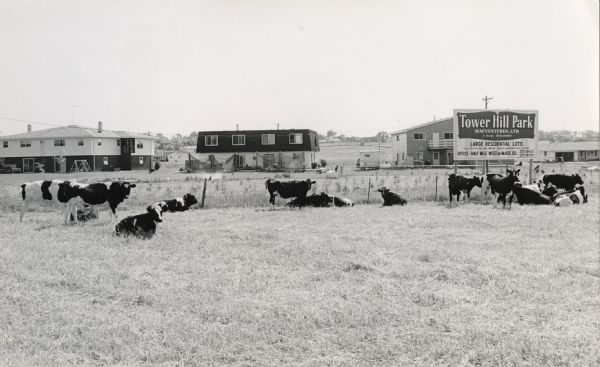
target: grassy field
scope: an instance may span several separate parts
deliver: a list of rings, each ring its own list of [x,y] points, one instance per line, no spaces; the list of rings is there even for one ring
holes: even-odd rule
[[[138,186],[119,208],[120,218],[142,212],[149,203],[191,192],[200,197],[204,178],[208,177],[206,209],[166,214],[155,237],[149,241],[116,238],[105,211],[97,221],[65,227],[53,207],[34,207],[19,224],[20,182],[41,179],[39,174],[0,176],[0,219],[2,226],[0,253],[0,366],[130,365],[191,366],[230,365],[238,366],[509,365],[555,366],[600,364],[600,322],[600,265],[599,174],[584,174],[590,203],[566,208],[515,206],[510,210],[493,209],[475,188],[472,203],[447,206],[447,170],[357,172],[331,181],[316,173],[294,174],[293,178],[315,178],[318,190],[349,197],[359,204],[353,208],[285,209],[280,198],[276,208],[269,208],[264,182],[273,173],[177,174],[177,166],[165,165],[159,172],[107,172],[73,175],[68,178],[89,182],[115,178],[136,180]],[[376,188],[385,185],[409,199],[407,207],[383,208]],[[546,171],[580,172],[581,164],[544,165]]]
[[[155,237],[149,241],[115,238],[105,214],[99,221],[67,228],[59,225],[45,212],[32,213],[19,225],[16,213],[2,213],[3,244],[0,248],[0,366],[131,365],[191,366],[214,365],[252,366],[257,365],[337,366],[410,365],[598,365],[600,272],[598,268],[599,228],[598,201],[595,197],[589,204],[567,208],[515,206],[510,212],[475,203],[450,208],[440,203],[419,203],[389,208],[367,205],[344,209],[333,208],[300,210],[249,208],[195,210],[166,216]]]

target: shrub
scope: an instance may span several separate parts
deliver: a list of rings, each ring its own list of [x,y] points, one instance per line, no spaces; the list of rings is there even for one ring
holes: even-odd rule
[[[320,162],[321,167],[326,167],[327,165],[327,163],[325,159],[321,159]]]

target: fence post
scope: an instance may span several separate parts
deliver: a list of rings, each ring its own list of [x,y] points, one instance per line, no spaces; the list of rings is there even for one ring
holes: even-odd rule
[[[204,185],[202,193],[201,206],[201,208],[204,208],[205,200],[206,190],[207,182],[207,178],[205,178],[204,181]]]
[[[435,185],[435,197],[434,201],[437,201],[438,199],[438,177],[436,174]]]
[[[529,184],[532,184],[533,182],[533,166],[532,168],[533,163],[533,159],[530,159],[529,162]]]
[[[369,176],[368,185],[367,200],[367,204],[369,203],[370,195],[370,188],[371,180]]]

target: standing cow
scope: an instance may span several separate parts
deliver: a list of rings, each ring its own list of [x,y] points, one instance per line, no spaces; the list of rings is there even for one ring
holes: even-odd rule
[[[119,204],[129,197],[131,188],[136,188],[135,184],[125,181],[115,181],[111,182],[84,184],[75,182],[71,182],[65,188],[65,192],[68,197],[74,198],[79,197],[83,203],[92,206],[100,205],[108,208],[109,214],[113,222],[117,222],[117,216],[116,209]],[[74,216],[77,214],[74,211]]]
[[[498,198],[496,204],[502,201],[503,205],[503,209],[506,205],[506,196],[512,192],[515,183],[519,181],[518,175],[520,170],[507,170],[508,176],[501,176],[497,174],[487,174],[487,180],[489,183],[490,188],[493,195],[498,194]],[[512,202],[512,195],[509,202],[509,207]]]
[[[275,198],[277,193],[281,198],[306,198],[307,193],[316,182],[309,179],[302,181],[273,181],[270,179],[268,179],[265,184],[267,190],[270,196],[269,203],[275,205]]]
[[[454,173],[449,176],[448,180],[449,194],[450,203],[452,202],[453,194],[457,196],[456,200],[460,203],[460,195],[462,191],[465,195],[465,198],[470,199],[470,193],[475,186],[482,188],[482,182],[480,178],[474,175],[473,178],[467,178],[463,176],[458,175],[457,177]]]
[[[70,182],[56,179],[54,180],[43,180],[21,184],[21,194],[23,202],[19,220],[22,222],[24,216],[31,204],[35,202],[40,203],[45,202],[54,204],[62,208],[65,225],[69,223],[69,216],[76,209],[77,196],[70,195]]]

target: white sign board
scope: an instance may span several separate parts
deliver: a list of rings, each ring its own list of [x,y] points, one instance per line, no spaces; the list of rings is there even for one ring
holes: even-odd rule
[[[536,157],[538,136],[538,112],[534,110],[487,110],[465,109],[455,109],[453,114],[454,120],[454,160],[495,160],[518,159],[532,159]]]

